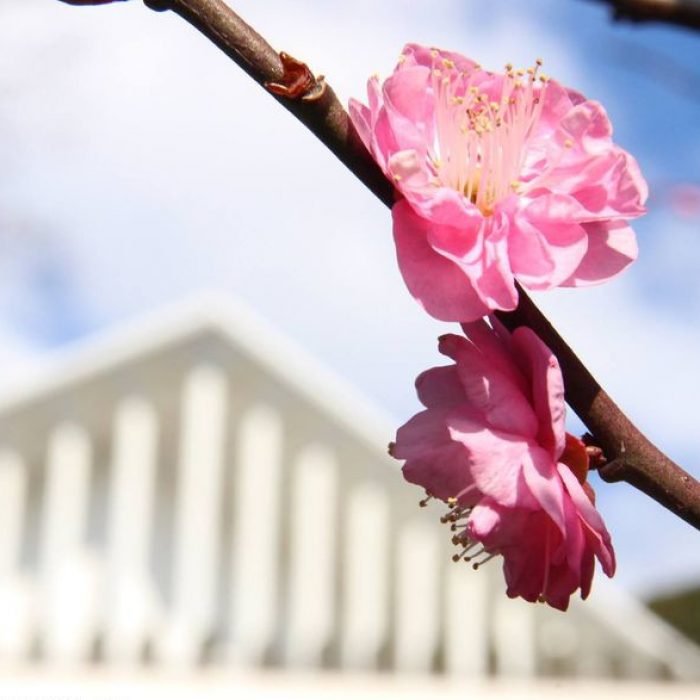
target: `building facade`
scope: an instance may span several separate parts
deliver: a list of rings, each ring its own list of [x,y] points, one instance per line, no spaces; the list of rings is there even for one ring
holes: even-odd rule
[[[395,428],[345,385],[243,309],[210,300],[183,306],[88,343],[58,359],[50,372],[8,394],[0,406],[0,662],[6,667],[26,664],[56,667],[199,669],[333,669],[349,673],[399,672],[467,679],[564,677],[699,680],[700,652],[631,597],[598,577],[590,601],[575,601],[567,614],[505,597],[497,559],[477,572],[450,560],[449,532],[439,522],[440,510],[417,507],[418,492],[401,481],[398,465],[384,450]]]

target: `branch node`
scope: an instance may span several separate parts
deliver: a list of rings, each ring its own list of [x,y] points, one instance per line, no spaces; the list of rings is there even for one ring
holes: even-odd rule
[[[313,102],[322,98],[326,90],[325,79],[323,75],[315,77],[307,64],[294,58],[285,52],[280,52],[279,56],[283,69],[283,75],[280,82],[265,82],[264,87],[270,92],[278,96],[293,100],[301,99],[306,102]]]
[[[623,455],[597,468],[601,478],[608,483],[612,483],[626,480],[628,472],[628,466],[626,458]]]

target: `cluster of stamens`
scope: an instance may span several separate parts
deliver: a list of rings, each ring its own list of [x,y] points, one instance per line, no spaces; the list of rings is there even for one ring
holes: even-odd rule
[[[539,72],[542,62],[538,59],[533,67],[526,70],[515,70],[508,64],[500,86],[500,94],[492,94],[496,82],[484,78],[492,75],[476,67],[469,71],[456,71],[454,63],[448,59],[442,59],[442,69],[436,66],[432,72],[435,100],[436,138],[428,161],[434,173],[434,183],[438,186],[449,186],[462,193],[486,215],[492,214],[496,203],[521,187],[519,177],[522,170],[526,143],[538,121],[542,110],[542,99],[548,78]],[[484,83],[484,89],[474,82]]]
[[[449,524],[452,534],[451,542],[460,550],[451,557],[454,562],[472,562],[472,569],[477,570],[497,554],[490,553],[477,541],[470,538],[467,529],[467,521],[472,511],[472,507],[460,504],[457,497],[447,498],[448,511],[440,517],[441,524]],[[420,507],[426,507],[433,498],[432,494],[427,493],[426,497],[419,502]]]

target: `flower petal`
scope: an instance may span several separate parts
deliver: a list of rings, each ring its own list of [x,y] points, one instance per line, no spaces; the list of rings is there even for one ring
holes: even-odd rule
[[[558,286],[570,277],[579,266],[587,251],[588,237],[584,227],[576,223],[567,223],[556,220],[554,213],[556,201],[562,199],[551,195],[537,199],[516,217],[509,235],[509,254],[513,271],[521,283],[532,289],[548,289]],[[535,210],[535,206],[546,209],[545,213]]]
[[[502,505],[511,507],[518,505],[528,508],[537,508],[537,503],[533,500],[522,476],[522,465],[529,461],[527,457],[530,447],[527,442],[513,435],[491,429],[483,423],[477,413],[466,408],[452,410],[447,419],[448,428],[450,439],[463,445],[464,450],[468,457],[469,470],[479,490]]]
[[[521,384],[513,382],[512,373],[503,373],[491,362],[491,358],[470,342],[466,338],[452,334],[446,334],[439,339],[439,351],[455,360],[457,372],[463,389],[462,405],[474,410],[480,415],[484,424],[495,429],[526,438],[535,438],[538,430],[538,420],[528,400],[528,396],[521,391]]]
[[[394,237],[396,245],[398,263],[405,282],[410,292],[429,314],[440,320],[448,321],[453,320],[467,321],[477,319],[489,312],[462,269],[444,256],[437,253],[427,241],[428,222],[416,215],[406,201],[402,200],[394,205],[392,210],[394,222]]]
[[[462,445],[450,439],[446,423],[446,412],[441,410],[430,410],[417,414],[397,431],[396,440],[392,453],[396,458],[406,460],[403,470],[404,478],[408,481],[421,486],[435,496],[444,500],[455,496],[474,483],[468,465],[468,456]]]
[[[587,496],[582,486],[568,467],[560,464],[558,468],[558,472],[564,484],[571,499],[577,508],[581,521],[586,526],[595,554],[601,563],[603,570],[609,577],[613,576],[616,568],[615,557],[611,542],[611,538],[599,513]]]
[[[416,380],[415,384],[419,400],[428,408],[435,407],[448,407],[464,401],[465,393],[456,366],[449,366],[432,368],[421,373]]]
[[[522,462],[524,481],[535,499],[563,534],[565,533],[565,521],[562,489],[556,466],[548,452],[538,446],[531,446],[523,455]]]
[[[600,222],[584,224],[588,237],[588,249],[580,264],[573,274],[564,282],[562,286],[578,287],[594,285],[608,280],[616,276],[637,258],[638,252],[635,234],[625,222]]]
[[[565,420],[566,414],[563,379],[558,361],[552,352],[530,328],[520,327],[514,331],[512,336],[514,344],[526,361],[527,371],[531,384],[533,406],[538,419],[537,443],[548,450],[554,461],[558,459],[564,450],[566,442]]]

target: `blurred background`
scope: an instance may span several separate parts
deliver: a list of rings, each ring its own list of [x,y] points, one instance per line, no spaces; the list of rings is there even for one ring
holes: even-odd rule
[[[168,660],[174,669],[200,665],[380,668],[481,676],[551,676],[691,678],[700,658],[684,638],[645,613],[648,602],[690,637],[700,640],[700,551],[696,531],[626,485],[593,484],[618,554],[618,573],[611,591],[598,580],[590,603],[564,617],[500,598],[498,563],[487,572],[446,573],[447,554],[434,512],[414,522],[418,494],[382,454],[395,428],[418,410],[412,380],[422,370],[440,362],[435,340],[447,327],[428,318],[407,294],[395,265],[389,213],[322,146],[200,35],[175,15],[150,12],[139,1],[78,9],[52,0],[1,0],[0,21],[0,432],[5,535],[0,534],[4,581],[0,604],[13,621],[0,644],[8,659],[71,663],[107,659],[131,666]],[[584,0],[442,0],[438,3],[241,0],[232,6],[272,43],[324,74],[341,98],[364,97],[367,76],[389,74],[404,43],[414,41],[459,50],[491,69],[543,59],[547,73],[607,106],[618,143],[635,154],[650,185],[649,214],[634,224],[641,250],[639,261],[619,279],[598,289],[552,291],[535,298],[605,387],[649,436],[689,471],[700,477],[696,400],[700,389],[700,34],[678,28],[613,24],[604,5]],[[394,559],[405,524],[418,562],[435,561],[435,576],[402,593]],[[377,526],[392,533],[385,544],[361,518],[356,525],[334,495],[348,477]],[[301,514],[309,502],[316,519],[336,522],[321,543]],[[262,469],[277,500],[256,497],[257,469]],[[401,609],[418,609],[427,585],[433,607],[403,621]],[[466,615],[447,603],[450,595],[470,600]],[[375,571],[374,588],[363,589],[358,571]],[[275,534],[273,557],[256,556]],[[265,610],[241,626],[242,610]],[[248,454],[268,453],[268,471]],[[388,550],[363,551],[373,538]],[[270,521],[267,536],[250,524]],[[260,580],[280,582],[262,594]],[[375,594],[375,609],[360,603]],[[456,641],[475,634],[470,647]],[[570,431],[584,430],[571,416]]]

